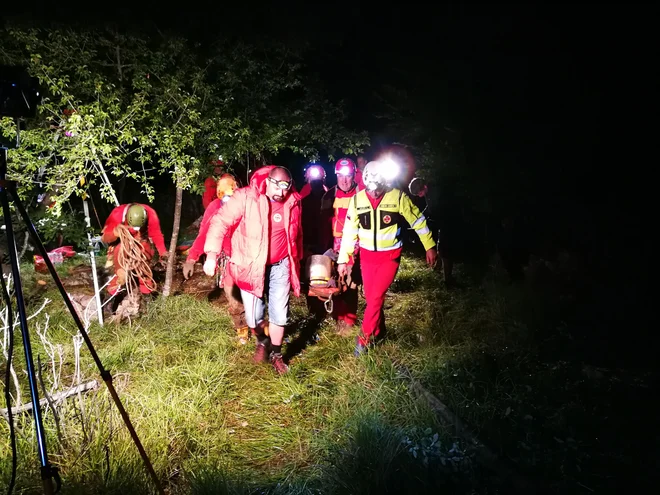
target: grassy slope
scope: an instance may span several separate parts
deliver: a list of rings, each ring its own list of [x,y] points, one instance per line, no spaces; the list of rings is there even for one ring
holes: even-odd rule
[[[251,361],[252,346],[237,346],[231,336],[231,321],[225,311],[184,295],[152,303],[148,315],[130,326],[91,327],[91,337],[105,366],[113,372],[117,389],[158,472],[173,493],[332,493],[411,492],[497,493],[497,485],[465,455],[448,452],[454,442],[424,403],[412,397],[392,362],[406,364],[420,380],[474,427],[496,452],[510,458],[554,492],[572,493],[582,485],[597,490],[607,486],[614,467],[633,452],[603,446],[600,420],[592,419],[597,407],[608,407],[604,397],[618,384],[609,378],[585,379],[582,366],[540,359],[540,348],[548,344],[548,299],[532,298],[527,292],[497,282],[497,276],[467,289],[448,292],[418,260],[405,259],[388,303],[389,339],[370,355],[357,360],[351,357],[353,341],[332,335],[328,321],[303,352],[291,359],[291,374],[278,378],[268,366],[254,366]],[[61,468],[66,493],[149,493],[151,489],[139,459],[105,389],[69,400],[60,409],[59,438],[51,412],[45,414],[52,462]],[[40,492],[32,427],[27,416],[19,420],[19,485],[27,494]],[[63,382],[69,383],[73,365],[71,321],[55,301],[49,306],[51,341],[64,344]],[[1,480],[8,480],[9,452],[5,422],[0,423]],[[302,299],[293,306],[292,340],[305,322],[306,310]],[[83,349],[81,366],[86,379],[98,376],[87,351]],[[36,336],[32,338],[36,353],[44,354]]]

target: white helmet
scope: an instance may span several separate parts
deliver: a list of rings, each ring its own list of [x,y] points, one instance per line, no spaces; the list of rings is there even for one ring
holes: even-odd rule
[[[382,170],[383,167],[381,162],[375,161],[370,161],[365,167],[363,173],[363,181],[367,190],[372,191],[376,190],[380,187],[384,187],[386,184],[385,178],[383,177]]]

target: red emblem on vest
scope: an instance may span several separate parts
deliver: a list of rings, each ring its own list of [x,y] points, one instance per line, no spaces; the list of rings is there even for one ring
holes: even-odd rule
[[[387,215],[386,214],[383,218],[383,223],[385,224],[389,224],[392,220],[391,216]]]

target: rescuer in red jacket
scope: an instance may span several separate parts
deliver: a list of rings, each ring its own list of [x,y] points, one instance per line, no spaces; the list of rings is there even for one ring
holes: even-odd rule
[[[113,266],[115,275],[108,287],[109,294],[114,295],[121,285],[125,285],[127,274],[125,268],[120,264],[119,255],[121,247],[119,226],[122,225],[128,228],[131,234],[139,243],[147,263],[154,257],[154,245],[162,260],[166,258],[167,252],[158,216],[153,208],[147,205],[136,203],[132,203],[119,206],[113,209],[106,221],[102,232],[101,241],[109,245],[107,267]],[[139,282],[139,289],[142,294],[150,294],[154,288],[140,277]]]
[[[331,225],[333,240],[333,251],[337,257],[340,250],[345,220],[350,201],[361,188],[356,182],[356,173],[358,169],[355,163],[350,158],[340,158],[335,165],[335,173],[337,177],[337,185],[328,190],[323,197],[321,219],[327,216],[326,211],[332,211]],[[353,255],[349,257],[347,283],[342,286],[342,294],[334,298],[333,316],[337,320],[336,330],[339,335],[350,336],[353,332],[354,326],[357,320],[358,300],[358,290],[357,286],[361,284],[359,263],[357,258],[358,252],[357,246]]]
[[[215,168],[214,166],[213,175],[207,178],[204,183],[204,192],[202,198],[202,203],[205,210],[213,200],[214,201],[217,197],[217,183],[222,173],[222,166],[224,163],[221,159],[214,162]]]
[[[186,280],[190,278],[194,271],[194,266],[204,252],[204,248],[211,219],[231,197],[239,185],[231,174],[224,174],[217,183],[217,198],[209,204],[205,211],[197,237],[190,249],[182,270],[183,275]],[[221,255],[223,262],[220,267],[221,273],[221,284],[228,302],[229,310],[239,341],[243,344],[247,343],[249,331],[245,321],[244,309],[239,289],[235,284],[231,275],[226,268],[226,261],[231,255],[231,231],[223,238]]]

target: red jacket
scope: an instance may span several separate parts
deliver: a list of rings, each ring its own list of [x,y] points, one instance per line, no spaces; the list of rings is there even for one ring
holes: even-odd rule
[[[146,229],[146,234],[153,242],[160,256],[166,255],[167,251],[164,241],[164,237],[161,230],[158,216],[154,209],[147,205],[139,204],[144,207],[147,213],[147,219],[146,228],[142,227],[140,234],[144,235]],[[117,239],[113,232],[115,227],[120,224],[127,225],[126,218],[127,209],[132,205],[137,203],[132,203],[119,206],[113,209],[106,221],[103,228],[101,240],[108,244],[116,241]],[[131,230],[134,236],[138,233]]]
[[[214,177],[209,177],[205,180],[204,185],[205,189],[202,198],[202,203],[205,210],[211,203],[211,202],[217,198],[217,179]]]
[[[204,251],[204,246],[209,228],[211,219],[215,213],[219,211],[223,205],[222,199],[217,198],[211,202],[206,209],[200,226],[198,234],[193,244],[188,252],[186,263],[192,262],[196,262]],[[222,249],[228,257],[231,253],[231,233],[224,237],[222,245]]]
[[[235,229],[231,237],[231,255],[228,267],[230,274],[238,287],[258,297],[262,297],[265,285],[265,276],[269,253],[269,229],[270,207],[269,200],[265,194],[267,177],[274,166],[266,166],[255,171],[248,186],[237,190],[220,211],[216,212],[211,219],[204,248],[204,253],[217,255],[221,252],[223,240],[231,229]],[[300,195],[292,189],[284,203],[284,219],[287,235],[291,286],[296,296],[300,296],[299,262],[302,257],[302,237]]]

